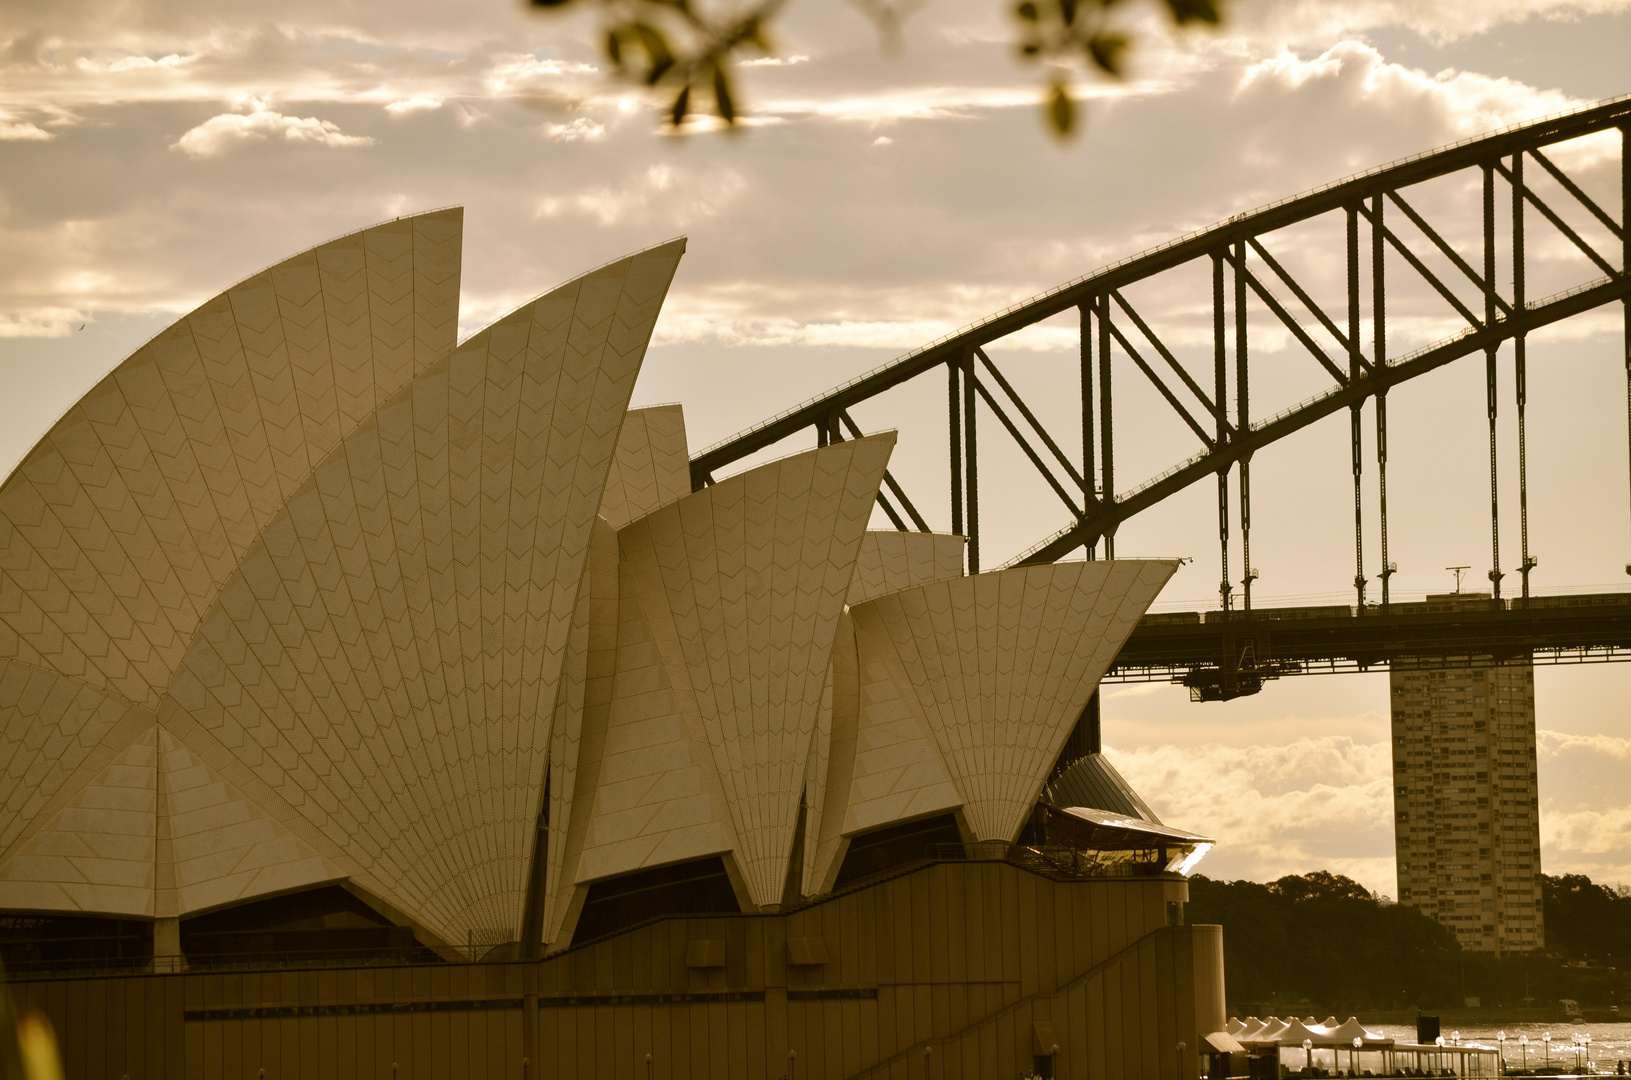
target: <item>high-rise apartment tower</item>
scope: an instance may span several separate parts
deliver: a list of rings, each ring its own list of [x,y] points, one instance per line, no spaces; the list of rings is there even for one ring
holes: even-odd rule
[[[1395,662],[1390,677],[1397,874],[1401,903],[1418,908],[1454,931],[1464,949],[1501,954],[1532,951],[1545,945],[1540,880],[1533,666],[1528,660],[1444,669],[1421,668]],[[1487,594],[1446,594],[1427,597],[1429,605],[1485,606],[1492,602]]]

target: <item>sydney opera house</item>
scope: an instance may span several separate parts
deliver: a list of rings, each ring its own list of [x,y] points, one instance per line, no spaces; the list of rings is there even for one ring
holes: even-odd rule
[[[961,537],[868,529],[895,437],[885,432],[796,453],[693,490],[681,407],[628,407],[683,239],[589,271],[458,342],[462,211],[452,209],[386,222],[280,262],[201,305],[116,367],[51,428],[0,488],[0,939],[15,1001],[53,1021],[70,1077],[746,1077],[1195,1077],[1225,1040],[1221,931],[1185,922],[1186,872],[1209,841],[1162,823],[1097,752],[1096,685],[1175,567],[1171,561],[1081,561],[965,575]]]

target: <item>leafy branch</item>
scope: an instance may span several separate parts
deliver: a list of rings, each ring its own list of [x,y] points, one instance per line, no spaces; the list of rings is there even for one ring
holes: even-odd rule
[[[722,15],[702,11],[689,0],[529,0],[534,8],[562,11],[592,7],[601,14],[601,49],[617,76],[671,96],[665,110],[665,123],[676,130],[698,111],[698,102],[711,96],[714,113],[729,127],[742,118],[733,84],[734,68],[744,54],[770,55],[772,51],[768,28],[787,0],[768,0]],[[1125,59],[1134,41],[1116,26],[1113,9],[1127,9],[1136,0],[1018,0],[1013,9],[1020,25],[1019,50],[1022,59],[1049,67],[1044,112],[1050,128],[1062,138],[1075,131],[1079,114],[1071,88],[1083,69],[1117,79],[1125,77]],[[1219,23],[1224,0],[1144,0],[1165,9],[1178,27]],[[898,40],[899,27],[909,10],[890,0],[851,0],[874,20],[887,48]]]
[[[1069,136],[1075,129],[1077,114],[1072,88],[1079,65],[1115,79],[1125,78],[1125,60],[1133,41],[1115,26],[1113,9],[1129,6],[1116,0],[1018,0],[1013,10],[1021,26],[1019,48],[1022,59],[1049,64],[1052,69],[1045,104],[1049,125],[1058,136]],[[1226,0],[1157,0],[1180,28],[1198,23],[1214,25],[1220,23],[1220,7]]]

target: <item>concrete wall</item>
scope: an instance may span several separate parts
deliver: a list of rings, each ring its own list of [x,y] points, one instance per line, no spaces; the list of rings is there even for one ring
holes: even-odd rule
[[[1221,929],[1167,925],[1188,890],[1181,878],[1055,882],[1008,863],[938,863],[787,914],[664,919],[538,962],[197,974],[25,982],[12,986],[19,1005],[45,1011],[62,1039],[68,1078],[114,1078],[290,1078],[626,1078],[660,1080],[709,1077],[763,1080],[850,1077],[1010,1080],[1031,1069],[1039,1037],[1057,1042],[1056,1076],[1069,1078],[1194,1077],[1200,1036],[1223,1026]]]

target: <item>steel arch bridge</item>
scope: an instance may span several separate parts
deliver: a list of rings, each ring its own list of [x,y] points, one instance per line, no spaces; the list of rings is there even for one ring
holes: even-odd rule
[[[1120,525],[1199,481],[1216,477],[1222,620],[1235,620],[1211,662],[1170,652],[1121,677],[1172,678],[1208,684],[1207,698],[1251,692],[1261,683],[1238,684],[1232,672],[1250,657],[1264,678],[1313,668],[1305,660],[1277,668],[1239,638],[1251,623],[1251,463],[1254,453],[1328,416],[1349,410],[1355,533],[1355,615],[1403,613],[1390,601],[1387,520],[1387,395],[1392,388],[1464,357],[1485,355],[1489,441],[1492,593],[1502,607],[1497,448],[1497,350],[1510,341],[1514,367],[1521,558],[1518,605],[1530,607],[1525,426],[1527,334],[1608,304],[1623,306],[1628,429],[1631,419],[1631,94],[1424,153],[1232,218],[1076,279],[929,344],[701,452],[690,462],[693,489],[711,483],[717,472],[807,430],[819,445],[861,434],[849,410],[913,379],[945,373],[951,532],[967,535],[969,572],[980,570],[979,402],[1068,510],[1072,523],[1040,541],[1010,564],[1048,563],[1083,548],[1087,558],[1112,557]],[[1080,324],[1080,430],[1050,433],[985,351],[996,341],[1074,309]],[[1116,490],[1117,408],[1112,358],[1134,365],[1198,442],[1198,451],[1131,489]],[[1266,332],[1290,336],[1333,381],[1325,392],[1268,417],[1253,417],[1252,341]],[[1154,281],[1183,296],[1191,309],[1209,309],[1211,364],[1184,363],[1127,293]],[[1342,236],[1341,297],[1318,279],[1333,263],[1327,255],[1312,272],[1294,273],[1274,251],[1296,227],[1321,223]],[[1404,296],[1434,304],[1456,327],[1448,337],[1400,356],[1388,353],[1388,315]],[[1361,408],[1373,401],[1380,549],[1380,603],[1367,599],[1362,504],[1365,456]],[[1576,660],[1607,644],[1600,658],[1631,658],[1631,604],[1599,608],[1598,627],[1571,644],[1535,639],[1533,646],[1561,648]],[[1588,193],[1581,147],[1593,147],[1602,163],[1606,143],[1618,145],[1618,217]],[[930,526],[892,474],[878,501],[895,528],[928,530]],[[1238,596],[1228,577],[1232,524],[1244,573]],[[1392,658],[1372,639],[1358,667]],[[1182,282],[1198,270],[1209,277],[1210,289]],[[1559,281],[1558,249],[1571,256]]]

